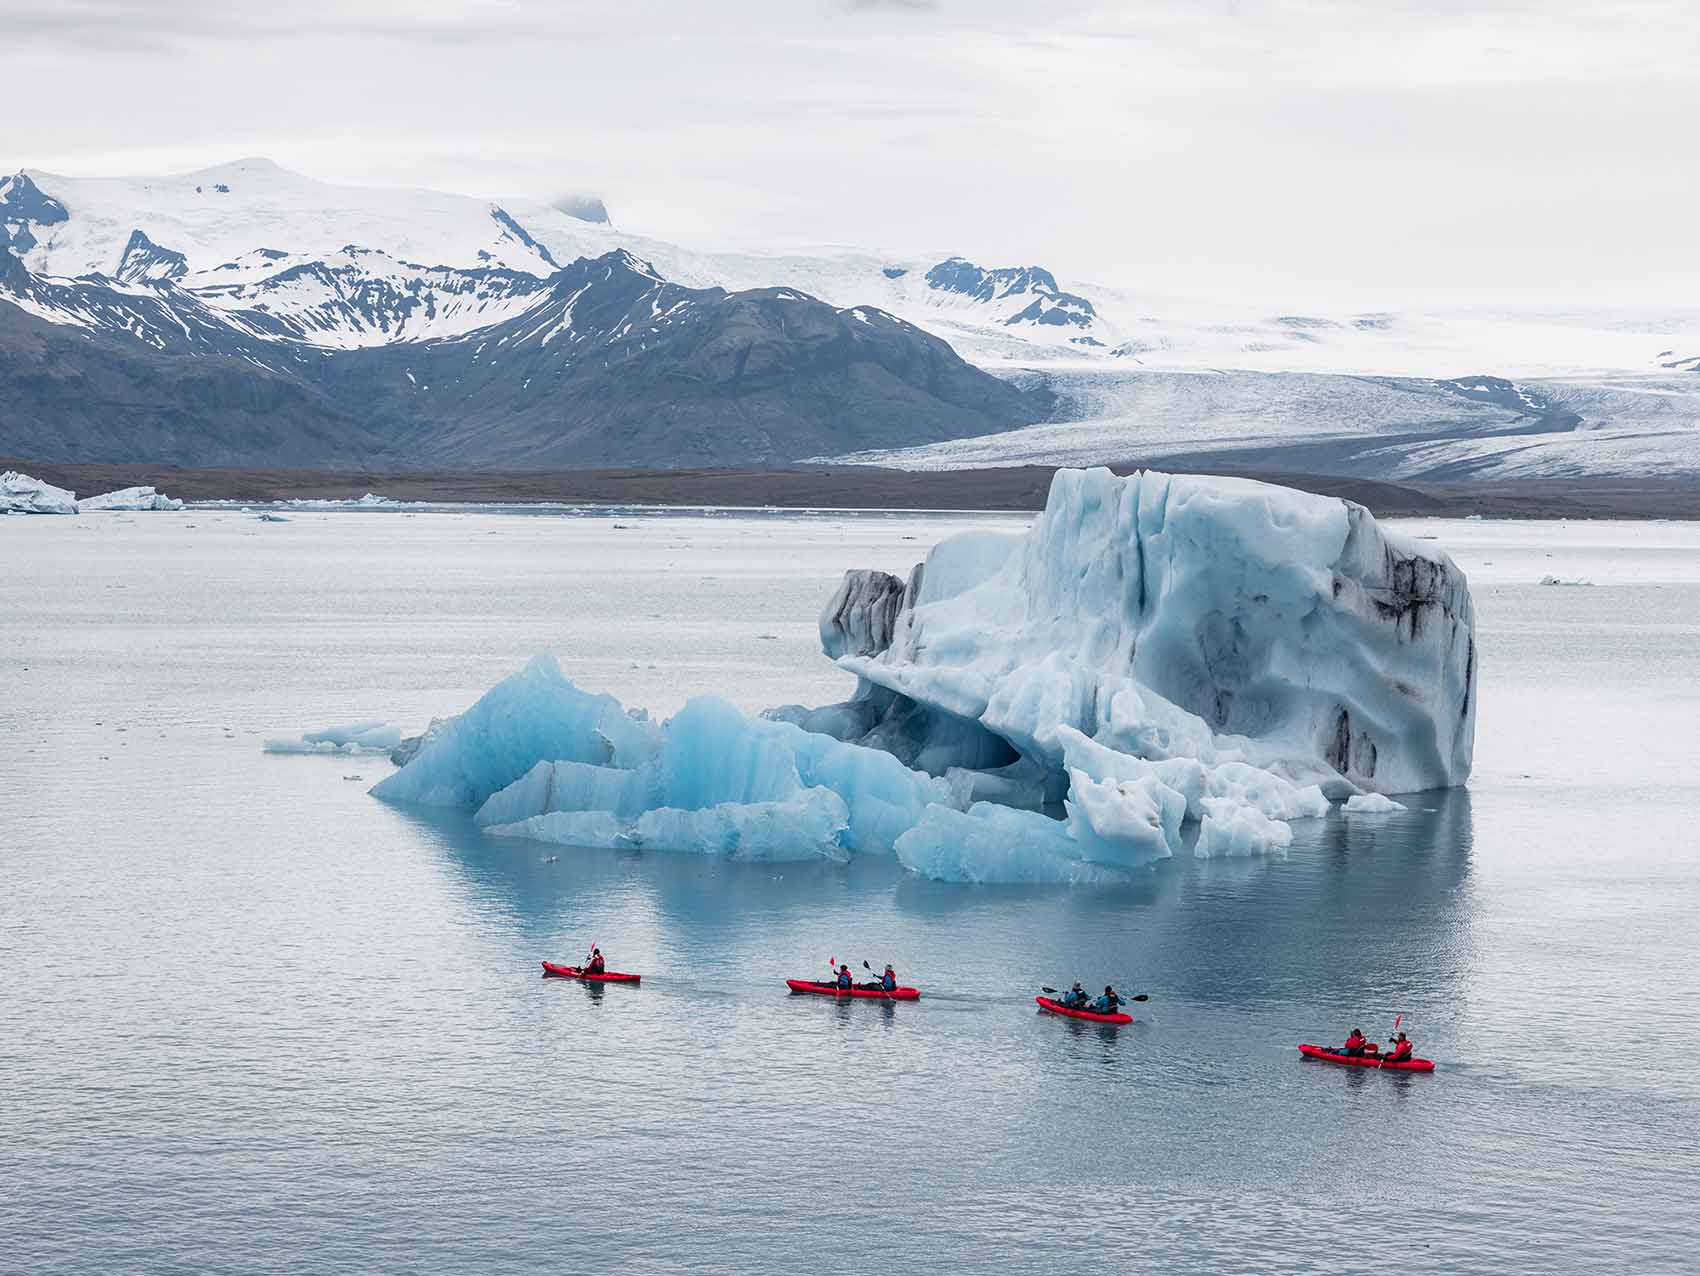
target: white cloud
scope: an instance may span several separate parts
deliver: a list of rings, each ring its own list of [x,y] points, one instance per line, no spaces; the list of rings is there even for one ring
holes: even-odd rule
[[[955,0],[926,4],[809,0],[557,4],[518,0],[263,4],[248,0],[0,0],[0,73],[10,100],[7,165],[85,172],[180,170],[254,152],[329,179],[432,185],[492,196],[597,189],[624,224],[687,242],[836,241],[1043,263],[1069,274],[1154,288],[1301,300],[1694,299],[1700,274],[1686,243],[1700,181],[1685,155],[1690,122],[1700,116],[1700,13],[1689,3],[1346,2],[1074,4]]]

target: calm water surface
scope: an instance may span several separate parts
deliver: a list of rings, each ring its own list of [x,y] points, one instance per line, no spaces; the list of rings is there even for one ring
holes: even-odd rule
[[[1286,859],[1165,863],[1122,890],[971,888],[910,879],[888,862],[760,867],[489,840],[458,815],[419,816],[365,796],[386,760],[264,756],[262,738],[367,716],[417,727],[462,706],[542,648],[583,684],[666,713],[699,690],[748,706],[842,698],[849,682],[818,655],[814,619],[843,567],[904,569],[962,517],[298,514],[286,525],[205,512],[0,521],[0,1271],[31,1272],[861,1272],[1418,1270],[1695,1271],[1700,1032],[1700,528],[1668,524],[1412,523],[1449,546],[1473,579],[1484,678],[1476,775],[1468,791],[1416,796],[1403,816],[1305,821]],[[1396,1076],[1303,1062],[1291,1047],[1361,1026],[1382,1038],[1399,1012],[1438,1073]],[[787,997],[782,978],[824,972],[829,955],[895,964],[927,997],[899,1007]],[[1036,1014],[1032,992],[1074,978],[1150,992],[1133,1026],[1117,1031]],[[577,959],[594,939],[644,987],[599,990],[538,978],[538,958]],[[1546,574],[1595,581],[1587,588],[1538,587]]]

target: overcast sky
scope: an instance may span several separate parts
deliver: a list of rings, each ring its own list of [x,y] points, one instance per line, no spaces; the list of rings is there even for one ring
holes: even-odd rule
[[[486,196],[601,193],[619,225],[695,245],[837,242],[905,252],[959,252],[988,264],[1039,262],[1076,279],[1235,298],[1368,304],[1523,301],[1700,303],[1700,2],[1540,0],[1074,2],[1070,0],[613,0],[588,5],[539,0],[0,0],[0,79],[8,105],[0,165],[93,175],[178,171],[254,154],[329,180],[430,186]]]

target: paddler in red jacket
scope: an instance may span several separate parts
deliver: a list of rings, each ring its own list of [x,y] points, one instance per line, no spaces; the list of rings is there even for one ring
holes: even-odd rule
[[[1398,1032],[1395,1037],[1392,1050],[1383,1055],[1384,1062],[1407,1062],[1413,1057],[1413,1043],[1408,1040],[1405,1032]]]
[[[1340,1052],[1348,1057],[1361,1057],[1365,1055],[1368,1042],[1359,1028],[1353,1028]]]
[[[605,971],[605,960],[599,948],[593,945],[592,951],[584,972],[590,975],[602,975]]]

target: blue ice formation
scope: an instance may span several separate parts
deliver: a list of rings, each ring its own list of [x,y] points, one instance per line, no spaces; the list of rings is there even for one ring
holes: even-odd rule
[[[1462,784],[1470,769],[1477,697],[1473,610],[1463,573],[1434,546],[1387,533],[1358,505],[1240,479],[1060,470],[1043,513],[1025,535],[969,531],[941,542],[907,578],[850,571],[820,617],[823,652],[858,679],[850,700],[817,708],[782,706],[754,719],[716,697],[698,697],[663,725],[572,685],[546,656],[497,686],[466,713],[434,728],[404,769],[372,790],[381,798],[465,807],[489,833],[587,846],[629,846],[765,860],[894,853],[911,870],[941,879],[983,882],[1104,882],[1188,848],[1197,856],[1269,853],[1292,842],[1291,821],[1326,814],[1330,799]]]
[[[298,737],[271,738],[264,742],[263,751],[276,754],[315,754],[319,753],[362,754],[368,753],[387,754],[401,743],[402,734],[399,728],[381,721],[362,721],[344,725],[328,727],[303,733]]]
[[[853,853],[890,853],[897,838],[919,821],[927,805],[952,800],[949,783],[909,769],[889,753],[849,744],[781,722],[749,717],[717,696],[696,697],[662,727],[624,711],[612,697],[585,694],[566,679],[550,657],[541,655],[443,728],[406,766],[371,790],[386,800],[463,807],[490,833],[584,846],[643,847],[751,860],[846,859]]]
[[[627,714],[613,697],[582,692],[563,676],[553,658],[545,654],[535,657],[524,669],[501,682],[464,713],[442,725],[435,738],[400,771],[375,785],[372,794],[391,801],[475,809],[493,794],[521,778],[540,761],[556,760],[615,766],[635,766],[654,754],[660,730],[642,714]]]

